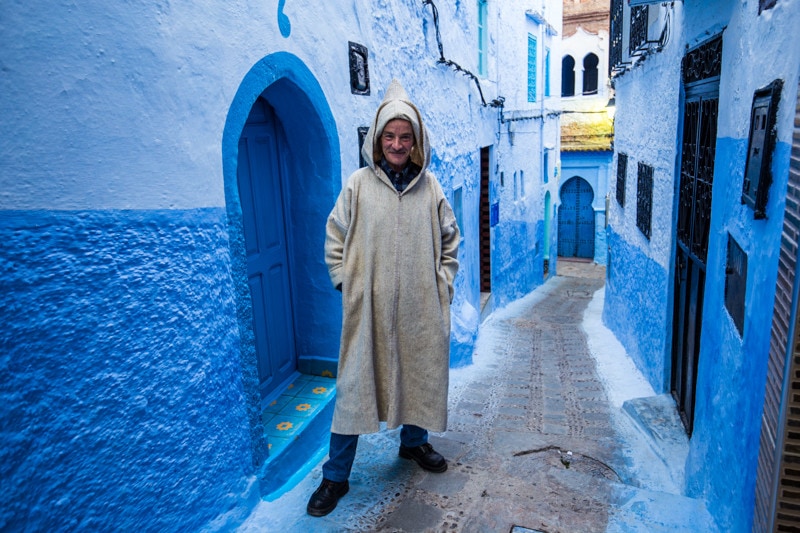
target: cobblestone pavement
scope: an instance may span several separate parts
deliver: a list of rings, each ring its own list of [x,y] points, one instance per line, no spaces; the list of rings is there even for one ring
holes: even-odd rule
[[[320,519],[304,515],[306,500],[322,478],[319,464],[293,490],[274,502],[262,502],[240,531],[372,531],[495,532],[534,531],[557,533],[620,531],[704,531],[706,526],[677,526],[660,515],[647,517],[649,502],[660,500],[671,510],[678,504],[684,511],[704,517],[703,505],[637,479],[638,474],[660,460],[647,450],[633,461],[632,449],[643,449],[640,434],[620,422],[620,409],[611,407],[582,327],[583,313],[595,293],[603,286],[603,267],[570,263],[532,295],[496,313],[482,327],[473,366],[452,370],[448,432],[431,436],[432,445],[448,459],[449,470],[442,474],[430,474],[397,457],[398,430],[386,431],[362,437],[350,481],[351,489],[333,513]]]

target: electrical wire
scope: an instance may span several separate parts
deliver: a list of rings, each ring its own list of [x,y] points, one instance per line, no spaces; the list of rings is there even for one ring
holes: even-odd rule
[[[432,9],[433,19],[437,44],[440,56],[437,62],[445,65],[465,75],[474,81],[479,93],[481,100],[482,106],[502,107],[504,99],[500,97],[487,104],[483,94],[479,79],[470,71],[462,67],[455,62],[446,58],[443,51],[443,46],[440,31],[438,9],[432,0],[423,0],[423,5],[430,5]]]

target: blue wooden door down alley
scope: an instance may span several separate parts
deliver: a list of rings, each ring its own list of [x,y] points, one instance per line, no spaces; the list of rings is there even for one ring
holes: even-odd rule
[[[592,205],[594,194],[591,187],[587,181],[577,176],[568,180],[561,189],[561,204],[558,215],[558,255],[564,257],[577,257],[590,259],[594,257],[594,211]]]

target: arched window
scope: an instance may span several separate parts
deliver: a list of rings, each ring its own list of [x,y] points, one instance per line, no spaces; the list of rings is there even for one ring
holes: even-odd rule
[[[574,96],[575,92],[575,61],[573,57],[569,55],[567,55],[562,58],[562,97],[567,97]]]
[[[598,69],[599,59],[595,54],[591,53],[584,57],[583,64],[584,73],[583,74],[583,94],[588,95],[597,94],[598,90]]]

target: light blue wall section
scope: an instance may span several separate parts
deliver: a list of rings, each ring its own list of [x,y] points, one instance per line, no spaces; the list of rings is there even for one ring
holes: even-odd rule
[[[668,272],[639,249],[626,241],[609,225],[608,238],[610,253],[607,268],[605,302],[603,313],[603,321],[625,348],[628,354],[643,373],[656,392],[665,392],[669,384],[669,355],[666,351],[665,340],[668,336],[667,315],[669,296]]]
[[[767,209],[767,220],[753,220],[753,211],[740,202],[747,139],[718,138],[717,144],[714,191],[708,261],[708,269],[699,363],[695,426],[686,472],[689,495],[706,497],[710,510],[724,531],[748,531],[753,515],[755,482],[771,325],[788,172],[790,145],[778,143],[773,156],[773,182]],[[744,335],[740,337],[724,303],[727,233],[732,235],[748,256],[748,264]]]
[[[451,306],[451,325],[450,366],[454,368],[465,366],[472,363],[472,354],[477,336],[479,321],[479,266],[476,259],[479,255],[479,212],[480,190],[478,181],[479,173],[479,153],[467,154],[448,160],[443,160],[434,147],[431,159],[430,169],[438,179],[452,204],[452,192],[455,188],[462,187],[462,201],[461,240],[459,248],[459,270],[454,281],[454,299]]]
[[[534,221],[518,220],[503,220],[502,207],[501,203],[500,214],[500,223],[494,228],[493,239],[492,272],[492,295],[496,306],[501,307],[525,295],[543,282],[544,224],[543,220]]]
[[[0,529],[7,531],[194,531],[223,513],[234,522],[247,511],[252,456],[243,393],[225,214],[222,207],[182,211],[82,211],[74,212],[0,211],[0,316],[4,317],[0,339],[0,476],[3,480],[4,503],[0,509]]]

